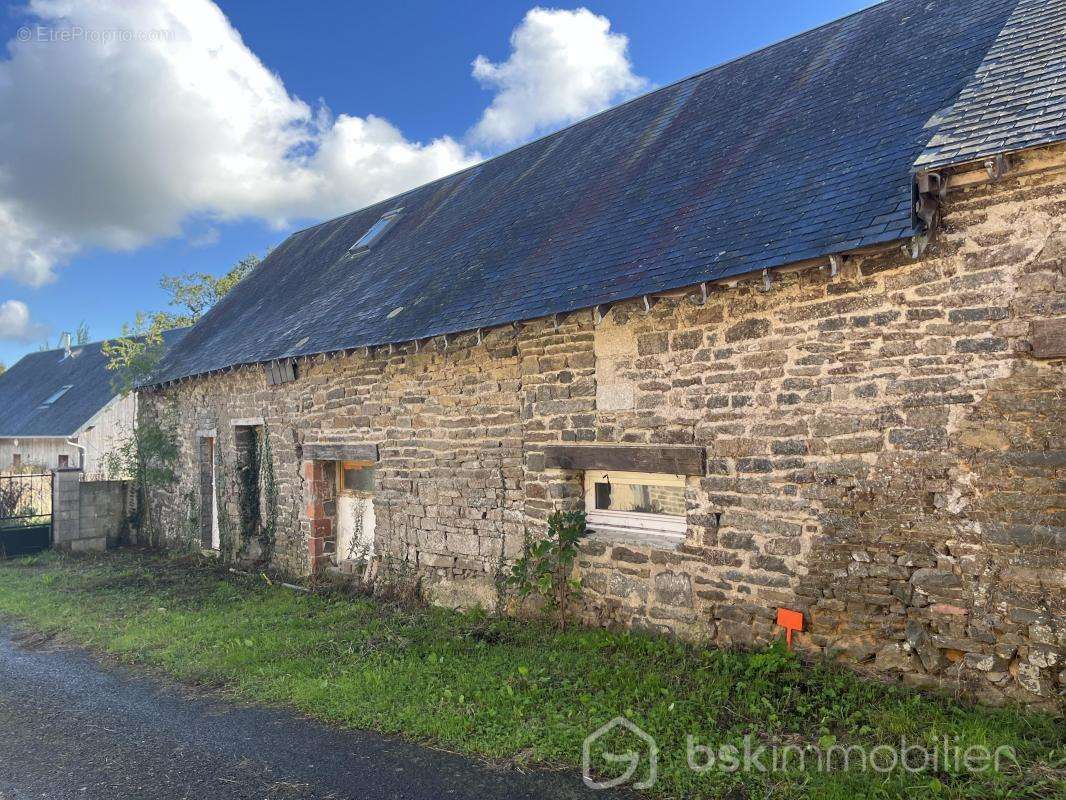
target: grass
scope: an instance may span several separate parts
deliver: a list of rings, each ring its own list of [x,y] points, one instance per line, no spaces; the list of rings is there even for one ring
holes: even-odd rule
[[[0,616],[127,661],[158,668],[183,681],[218,687],[240,699],[287,706],[336,724],[396,734],[481,758],[572,768],[580,765],[582,739],[611,718],[622,714],[656,737],[659,747],[659,780],[647,793],[667,798],[983,798],[1065,797],[1061,762],[1066,749],[1063,722],[1045,715],[975,707],[862,680],[840,669],[802,666],[780,649],[748,654],[698,647],[647,635],[579,629],[557,632],[548,626],[433,609],[399,607],[366,598],[305,594],[230,574],[197,560],[122,551],[102,557],[66,557],[50,554],[0,564]],[[1001,762],[1001,769],[972,772],[950,766],[919,772],[797,769],[774,772],[691,771],[685,737],[691,733],[699,744],[742,743],[746,733],[763,742],[839,746],[939,742],[1012,748],[1018,760]]]

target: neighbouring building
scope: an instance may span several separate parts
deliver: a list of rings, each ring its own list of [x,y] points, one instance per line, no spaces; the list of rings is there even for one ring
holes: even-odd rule
[[[556,509],[586,509],[593,529],[577,568],[585,588],[580,612],[589,623],[643,628],[729,646],[754,645],[781,634],[773,622],[780,607],[804,613],[799,648],[921,685],[968,685],[986,700],[1056,705],[1066,683],[1066,379],[1066,1],[1057,0],[891,0],[661,89],[447,178],[291,236],[172,349],[146,391],[145,412],[175,410],[181,448],[179,482],[154,494],[166,536],[302,574],[369,563],[419,579],[428,598],[459,605],[496,603],[498,578]]]
[[[65,334],[60,348],[28,354],[0,376],[0,472],[80,468],[89,476],[103,476],[106,456],[131,436],[136,415],[136,395],[130,392],[124,396],[115,390],[116,375],[107,369],[108,359],[102,350],[104,342],[72,345],[69,334]],[[165,333],[165,343],[169,346],[178,340],[184,330]]]

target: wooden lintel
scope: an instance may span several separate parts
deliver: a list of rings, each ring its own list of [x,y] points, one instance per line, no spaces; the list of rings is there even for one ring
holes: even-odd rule
[[[309,443],[303,445],[303,460],[377,462],[378,458],[378,445],[371,443]]]
[[[606,469],[621,471],[686,475],[704,475],[706,462],[706,451],[704,447],[673,445],[547,445],[545,449],[545,467],[577,470]]]

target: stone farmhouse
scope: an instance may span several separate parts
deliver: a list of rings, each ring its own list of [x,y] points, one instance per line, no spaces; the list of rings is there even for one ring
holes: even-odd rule
[[[495,604],[500,576],[555,509],[586,509],[592,533],[576,568],[585,585],[579,613],[590,624],[637,627],[727,646],[750,646],[781,635],[775,616],[782,607],[804,614],[796,647],[922,686],[966,685],[987,700],[1054,705],[1066,685],[1066,0],[892,0],[662,88],[457,174],[292,235],[170,351],[145,391],[144,413],[175,414],[181,447],[180,480],[155,496],[167,536],[294,573],[391,569],[420,581],[425,597],[450,605]]]

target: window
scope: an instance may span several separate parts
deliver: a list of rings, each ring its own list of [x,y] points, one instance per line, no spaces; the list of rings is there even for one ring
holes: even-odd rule
[[[65,469],[69,467],[69,455],[62,454],[58,456],[58,467],[61,469]]]
[[[608,535],[641,543],[678,544],[684,539],[686,528],[685,477],[677,475],[590,470],[585,473],[586,508],[589,526],[595,530]]]
[[[22,455],[17,453],[12,455],[12,466],[17,467],[21,466],[22,462]]]
[[[360,239],[348,249],[349,254],[354,255],[360,254],[368,250],[375,241],[379,239],[398,218],[403,209],[397,208],[386,213],[366,231]]]
[[[51,395],[41,403],[41,408],[50,406],[58,400],[68,391],[74,386],[70,385],[62,386],[62,387]]]
[[[375,471],[372,465],[364,462],[347,462],[338,462],[338,486],[340,491],[367,494],[374,493]]]

